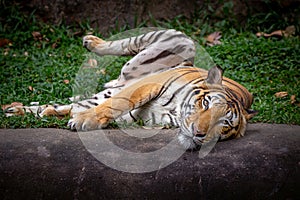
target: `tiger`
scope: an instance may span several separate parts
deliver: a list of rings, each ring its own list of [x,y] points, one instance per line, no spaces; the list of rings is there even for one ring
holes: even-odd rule
[[[208,70],[197,67],[193,65],[195,54],[195,44],[193,40],[182,32],[171,29],[148,32],[138,36],[112,41],[106,41],[96,36],[90,35],[83,37],[83,46],[88,50],[100,56],[106,55],[133,56],[122,68],[118,79],[105,83],[105,89],[88,99],[73,103],[69,105],[53,105],[14,107],[8,109],[6,113],[21,114],[30,112],[40,116],[60,116],[71,115],[67,125],[71,130],[86,131],[105,128],[114,120],[127,122],[143,120],[147,126],[166,125],[179,128],[178,139],[184,148],[193,149],[198,147],[214,138],[225,140],[243,136],[246,130],[247,123],[257,112],[250,109],[253,102],[253,96],[246,88],[233,80],[223,77],[223,71],[221,67],[215,66]]]

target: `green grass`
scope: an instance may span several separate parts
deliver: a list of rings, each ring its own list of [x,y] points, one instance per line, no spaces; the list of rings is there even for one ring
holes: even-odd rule
[[[87,24],[77,26],[55,25],[44,24],[36,21],[33,14],[25,16],[20,13],[12,6],[1,11],[2,16],[7,15],[6,20],[0,27],[0,38],[10,39],[11,44],[0,48],[0,85],[0,105],[9,104],[13,102],[21,102],[27,105],[31,102],[37,101],[41,104],[46,104],[50,102],[63,103],[68,103],[68,97],[78,93],[82,94],[81,88],[85,88],[95,82],[81,82],[83,76],[90,76],[100,79],[92,86],[100,90],[104,82],[116,78],[122,66],[128,58],[120,58],[111,63],[109,58],[102,66],[107,68],[104,75],[99,68],[91,69],[82,69],[81,67],[86,64],[88,59],[96,57],[82,48],[81,37],[74,33],[79,31],[83,34],[92,31]],[[254,103],[252,108],[260,112],[251,122],[283,123],[300,125],[300,72],[299,68],[300,52],[300,46],[299,37],[295,37],[279,39],[275,38],[256,38],[255,33],[256,29],[269,31],[270,27],[256,26],[262,24],[265,19],[255,22],[248,23],[243,27],[231,26],[233,22],[225,19],[213,24],[199,18],[193,21],[189,21],[179,15],[175,20],[159,22],[152,19],[152,24],[166,28],[173,28],[183,31],[203,45],[203,36],[213,31],[221,30],[223,34],[220,45],[205,48],[216,64],[220,65],[225,71],[224,75],[246,86],[254,96]],[[38,119],[31,115],[10,117],[5,117],[3,111],[0,111],[0,128],[54,127],[65,128],[68,119],[60,120],[53,117]],[[275,98],[274,93],[282,91],[288,92],[288,96],[283,98]],[[33,30],[41,33],[42,37],[36,41],[32,35]],[[296,103],[292,104],[290,100],[291,95],[296,95]],[[96,35],[100,36],[99,32],[95,31]],[[63,80],[70,80],[68,84]]]

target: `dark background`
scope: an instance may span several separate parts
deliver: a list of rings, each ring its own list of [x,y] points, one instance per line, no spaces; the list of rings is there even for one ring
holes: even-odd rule
[[[134,28],[141,24],[152,25],[154,20],[160,21],[169,20],[180,15],[191,20],[196,17],[200,17],[204,18],[212,24],[225,18],[235,17],[235,25],[242,25],[248,19],[258,14],[263,18],[263,13],[275,13],[279,16],[282,15],[290,24],[299,23],[294,21],[300,18],[299,12],[300,0],[212,0],[208,1],[186,0],[99,0],[25,0],[17,0],[15,1],[2,1],[6,4],[18,4],[22,12],[35,15],[37,19],[47,23],[52,23],[57,24],[61,23],[72,24],[88,23],[91,27],[96,28],[103,33],[115,28],[122,27]]]

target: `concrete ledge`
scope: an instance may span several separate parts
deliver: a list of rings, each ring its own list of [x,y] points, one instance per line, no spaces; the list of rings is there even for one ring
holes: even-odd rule
[[[206,158],[199,159],[199,152],[186,152],[177,160],[168,166],[157,171],[139,174],[121,172],[110,168],[95,159],[86,149],[76,132],[71,132],[67,130],[53,129],[0,129],[0,199],[166,199],[297,199],[300,195],[299,187],[300,177],[300,126],[296,126],[269,124],[250,124],[245,137],[218,143]],[[138,146],[147,151],[151,150],[153,146],[157,147],[175,135],[176,130],[164,130],[162,135],[147,140],[147,144],[138,145],[127,136],[118,130],[104,130],[116,144],[134,150]]]

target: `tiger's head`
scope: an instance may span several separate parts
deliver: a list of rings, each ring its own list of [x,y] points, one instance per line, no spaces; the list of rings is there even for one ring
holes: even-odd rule
[[[209,70],[207,78],[199,87],[193,91],[194,100],[193,111],[186,115],[185,116],[182,122],[181,130],[179,136],[179,141],[188,149],[196,148],[216,137],[220,140],[225,140],[231,138],[236,138],[244,135],[246,129],[247,121],[253,117],[257,112],[244,108],[243,103],[241,103],[236,93],[222,84],[222,78],[223,70],[219,67],[214,67]],[[249,102],[250,106],[252,102],[252,96],[250,96]],[[247,94],[251,94],[247,90]]]

